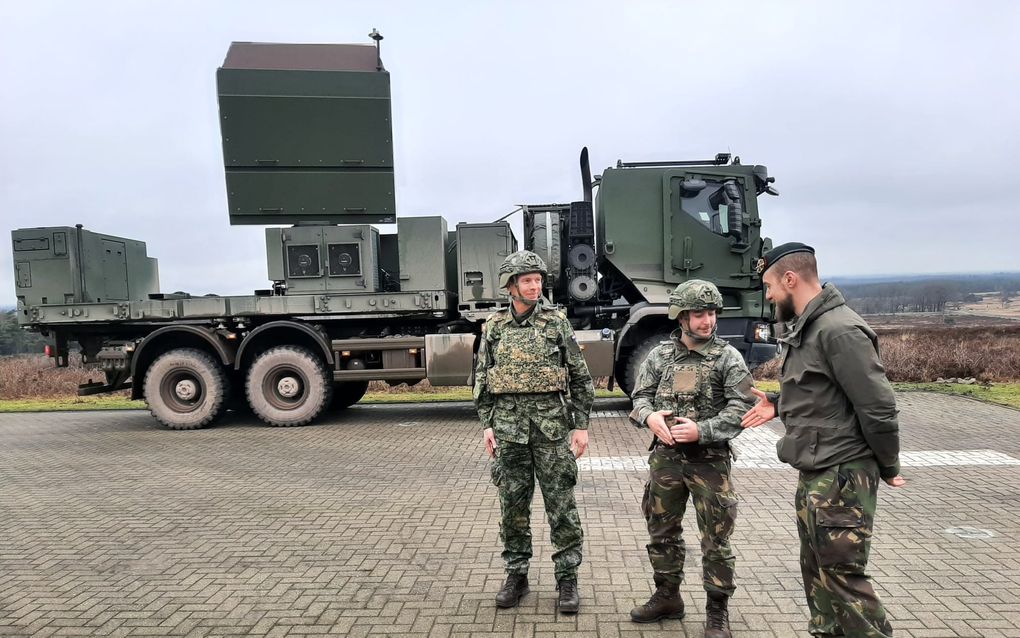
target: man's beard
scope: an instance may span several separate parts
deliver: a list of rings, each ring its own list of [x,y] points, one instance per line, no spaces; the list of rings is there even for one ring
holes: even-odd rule
[[[795,318],[796,314],[792,298],[793,297],[789,296],[775,303],[776,309],[777,319],[782,322],[788,322]]]

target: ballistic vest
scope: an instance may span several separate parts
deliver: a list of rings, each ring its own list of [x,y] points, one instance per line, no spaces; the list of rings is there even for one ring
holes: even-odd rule
[[[487,371],[487,384],[489,392],[495,395],[511,394],[563,392],[567,389],[567,371],[564,364],[557,327],[541,308],[536,308],[530,325],[519,325],[509,317],[494,324],[489,334],[489,351],[495,363]]]
[[[679,359],[676,345],[670,341],[672,363],[661,377],[655,394],[654,405],[656,410],[672,410],[675,416],[688,418],[695,421],[714,416],[713,395],[711,384],[711,375],[715,362],[725,350],[727,343],[715,338],[700,354],[700,359],[689,356],[683,359]]]

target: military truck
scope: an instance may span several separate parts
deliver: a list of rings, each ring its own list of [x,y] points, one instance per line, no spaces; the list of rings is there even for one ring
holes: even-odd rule
[[[328,408],[346,408],[362,398],[370,381],[470,385],[477,338],[486,315],[509,304],[498,284],[498,267],[508,254],[523,247],[539,254],[549,266],[545,296],[561,306],[575,328],[591,371],[630,391],[642,358],[676,326],[666,318],[666,298],[673,286],[692,277],[716,282],[726,301],[718,329],[753,365],[774,356],[770,311],[753,265],[771,242],[761,237],[757,197],[775,191],[765,166],[745,164],[725,153],[706,161],[620,162],[592,178],[586,149],[580,153],[581,197],[574,202],[519,206],[524,232],[521,246],[505,218],[489,223],[457,223],[452,230],[441,216],[398,216],[395,207],[390,78],[379,54],[379,35],[373,30],[374,45],[331,45],[233,42],[216,76],[230,224],[265,224],[269,287],[241,297],[160,292],[157,260],[147,255],[145,242],[86,230],[82,225],[17,229],[12,232],[18,319],[23,327],[51,337],[46,352],[64,367],[74,343],[84,365],[102,370],[106,380],[80,386],[79,395],[130,389],[133,398],[145,398],[154,417],[172,429],[190,429],[211,425],[229,406],[246,407],[272,426],[308,424]],[[373,224],[396,223],[396,233],[382,233]]]

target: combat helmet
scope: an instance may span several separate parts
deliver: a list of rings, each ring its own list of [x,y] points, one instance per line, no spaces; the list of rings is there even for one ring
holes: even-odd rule
[[[697,310],[706,310],[710,309],[723,310],[723,299],[718,289],[713,283],[702,280],[692,279],[679,284],[669,296],[668,316],[670,320],[676,320],[682,311]]]
[[[502,263],[498,270],[499,276],[499,288],[507,288],[513,279],[518,275],[538,272],[545,278],[547,275],[547,266],[540,256],[530,251],[524,250],[509,254]]]

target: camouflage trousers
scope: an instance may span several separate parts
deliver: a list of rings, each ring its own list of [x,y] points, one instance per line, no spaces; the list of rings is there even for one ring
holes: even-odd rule
[[[800,473],[795,502],[801,549],[800,558],[804,587],[810,613],[809,632],[816,636],[844,636],[858,638],[876,638],[892,636],[892,629],[881,602],[873,588],[866,570],[876,508],[879,473],[875,459],[859,459],[820,471]]]
[[[577,481],[577,465],[567,439],[551,441],[536,427],[531,427],[528,445],[498,440],[497,456],[492,465],[492,481],[498,488],[501,510],[500,537],[504,547],[502,555],[508,573],[527,574],[532,555],[531,510],[536,478],[540,487],[550,528],[556,579],[577,578],[577,569],[582,561],[583,533],[573,491]]]
[[[706,591],[732,595],[735,589],[735,558],[728,541],[734,529],[737,513],[737,498],[730,474],[731,465],[727,449],[707,450],[705,456],[690,457],[675,449],[658,446],[649,457],[650,473],[642,501],[642,506],[650,538],[647,548],[656,584],[682,583],[686,552],[682,524],[689,497],[693,503],[700,532],[703,561],[703,584]]]

